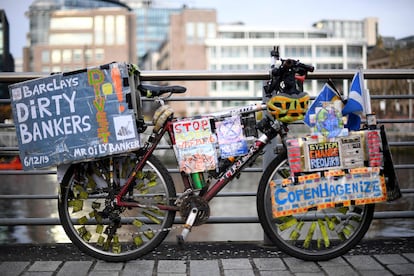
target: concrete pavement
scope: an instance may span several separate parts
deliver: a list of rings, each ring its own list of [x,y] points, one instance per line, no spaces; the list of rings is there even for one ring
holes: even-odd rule
[[[123,263],[110,263],[94,259],[80,252],[70,244],[40,245],[27,244],[11,245],[0,245],[0,275],[44,276],[49,275],[87,275],[91,276],[134,275],[182,275],[211,276],[218,275],[222,276],[265,275],[361,275],[414,275],[414,238],[400,238],[386,240],[364,241],[344,256],[323,262],[307,262],[293,258],[281,252],[275,247],[262,245],[258,242],[225,242],[203,243],[189,243],[185,248],[179,248],[176,244],[170,243],[163,244],[153,252],[141,259]]]

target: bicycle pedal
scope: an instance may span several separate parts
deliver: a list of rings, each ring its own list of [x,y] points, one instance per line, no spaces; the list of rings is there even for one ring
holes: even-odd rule
[[[198,208],[194,208],[196,207],[192,208],[190,213],[184,225],[184,229],[182,231],[181,235],[177,235],[177,241],[179,244],[183,244],[187,236],[191,230],[191,229],[194,224],[197,217],[198,212]]]
[[[177,243],[179,246],[183,246],[185,243],[184,237],[182,235],[178,235],[176,236],[177,242]]]

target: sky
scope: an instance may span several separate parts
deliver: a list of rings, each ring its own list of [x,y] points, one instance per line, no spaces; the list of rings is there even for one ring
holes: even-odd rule
[[[414,35],[414,0],[282,0],[189,0],[155,0],[159,5],[180,6],[184,4],[192,8],[213,8],[217,10],[218,22],[222,23],[243,22],[247,25],[273,27],[277,29],[310,29],[314,23],[320,20],[327,19],[361,20],[367,17],[378,17],[379,35],[401,38]],[[10,48],[14,58],[22,57],[22,49],[26,44],[26,35],[29,29],[29,20],[24,14],[28,9],[33,0],[0,0],[0,9],[5,9],[10,28]]]

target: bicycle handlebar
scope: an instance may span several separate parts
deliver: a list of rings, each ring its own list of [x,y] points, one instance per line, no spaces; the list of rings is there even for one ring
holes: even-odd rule
[[[303,82],[304,78],[298,78],[298,76],[306,77],[308,72],[314,72],[314,66],[305,64],[293,59],[280,59],[279,51],[278,47],[274,47],[271,53],[272,61],[270,73],[270,79],[265,87],[266,96],[270,96],[275,90],[276,93],[283,92],[289,94],[299,94],[301,91],[296,88],[298,83],[300,88],[302,88],[302,84],[297,82]],[[281,62],[280,66],[277,67],[275,66],[276,60],[280,60]],[[283,82],[283,87],[280,86]]]

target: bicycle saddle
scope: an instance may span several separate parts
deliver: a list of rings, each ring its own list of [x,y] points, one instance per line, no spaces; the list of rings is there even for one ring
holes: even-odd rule
[[[140,94],[149,98],[154,97],[156,97],[166,93],[182,93],[186,92],[186,88],[182,86],[172,85],[173,86],[165,85],[157,85],[141,84],[138,86],[138,90],[142,93]]]

